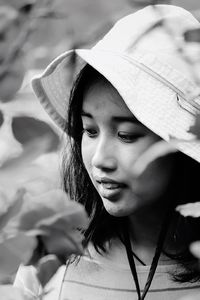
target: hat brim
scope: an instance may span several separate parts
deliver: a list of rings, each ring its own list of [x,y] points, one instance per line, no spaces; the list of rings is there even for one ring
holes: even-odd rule
[[[176,91],[129,61],[119,55],[115,55],[101,51],[80,49],[73,51],[69,51],[63,54],[53,61],[50,65],[40,77],[33,80],[33,89],[44,107],[56,123],[64,130],[67,120],[67,112],[70,89],[72,82],[72,76],[70,72],[70,65],[73,59],[74,53],[77,57],[82,59],[82,64],[88,63],[104,76],[118,91],[131,111],[138,120],[155,133],[165,140],[172,143],[179,150],[200,162],[200,143],[192,134],[188,132],[190,128],[194,123],[195,119],[194,115],[180,106],[176,96],[182,97]]]

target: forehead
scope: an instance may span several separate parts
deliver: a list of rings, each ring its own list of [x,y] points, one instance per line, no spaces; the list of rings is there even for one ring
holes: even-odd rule
[[[102,109],[105,111],[113,112],[117,112],[120,114],[124,114],[134,118],[133,114],[132,113],[129,109],[120,95],[117,90],[113,87],[111,83],[105,79],[99,79],[94,82],[84,91],[83,98],[83,111],[92,111],[93,109],[98,110]]]

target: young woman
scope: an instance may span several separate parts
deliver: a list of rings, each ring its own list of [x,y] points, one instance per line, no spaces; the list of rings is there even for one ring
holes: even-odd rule
[[[194,257],[189,253],[188,246],[192,241],[200,238],[198,220],[184,219],[174,210],[178,204],[198,201],[198,178],[200,155],[200,144],[189,131],[195,120],[195,114],[198,110],[198,98],[197,87],[189,66],[177,50],[177,43],[184,43],[181,39],[185,30],[199,27],[197,20],[188,12],[181,8],[164,5],[147,7],[120,20],[102,40],[92,50],[78,50],[65,53],[55,60],[47,69],[41,78],[34,80],[33,85],[36,93],[52,117],[67,132],[69,143],[66,151],[64,180],[65,188],[72,199],[83,204],[90,218],[90,224],[85,233],[86,254],[77,259],[68,261],[64,276],[59,299],[80,300],[98,299],[102,300],[120,299],[176,300],[199,289],[199,275]],[[67,119],[67,68],[74,55],[80,57],[85,63],[74,84],[71,92]]]

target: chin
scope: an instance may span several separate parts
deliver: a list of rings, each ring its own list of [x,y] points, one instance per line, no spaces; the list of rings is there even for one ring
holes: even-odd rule
[[[125,217],[130,215],[134,213],[137,209],[136,207],[127,208],[123,207],[120,207],[116,205],[105,205],[104,203],[104,207],[105,209],[108,213],[109,214],[115,217]]]

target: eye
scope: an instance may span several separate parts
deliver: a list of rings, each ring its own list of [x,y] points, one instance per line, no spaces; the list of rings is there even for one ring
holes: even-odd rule
[[[119,131],[118,136],[123,142],[128,143],[132,143],[138,140],[138,139],[143,137],[144,135],[140,133],[132,133],[124,132],[120,132]]]
[[[97,130],[90,128],[84,128],[83,130],[83,134],[87,135],[88,137],[92,138],[96,137],[98,133]]]

